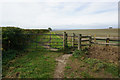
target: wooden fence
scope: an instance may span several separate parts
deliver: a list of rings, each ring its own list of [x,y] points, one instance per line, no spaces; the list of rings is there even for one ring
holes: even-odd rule
[[[30,35],[35,35],[32,37],[36,38],[36,39],[33,40],[33,38],[30,40],[28,37],[28,42],[34,42],[36,43],[35,48],[39,48],[38,47],[43,45],[46,46],[47,46],[48,50],[51,46],[53,49],[53,47],[57,49],[64,48],[64,49],[70,47],[77,49],[76,48],[79,50],[83,47],[87,46],[91,47],[90,46],[95,44],[98,45],[104,45],[108,46],[112,45],[119,46],[119,44],[120,40],[118,38],[112,37],[99,37],[88,35],[83,35],[81,34],[77,35],[73,33],[71,36],[69,35],[65,32],[62,34],[25,34],[29,36]],[[37,38],[38,35],[44,35],[44,37],[40,38],[40,41],[37,41]],[[53,37],[55,36],[59,36],[59,38],[57,37]],[[50,37],[45,37],[45,36],[49,36]],[[59,41],[56,40],[61,40]],[[102,43],[100,42],[103,41]],[[55,46],[57,47],[54,47]]]
[[[74,46],[77,45],[78,51],[79,50],[84,46],[89,46],[89,47],[94,44],[103,45],[109,46],[112,45],[119,46],[119,44],[120,40],[118,38],[112,37],[100,37],[90,36],[92,35],[87,36],[80,34],[79,34],[76,36],[73,32],[72,36],[67,36],[67,34],[65,31],[63,34],[63,48],[65,48],[67,44],[67,38],[69,37],[73,38],[72,39],[71,43],[72,41],[72,47],[75,48],[77,48]],[[87,42],[90,44],[84,44],[81,42]],[[76,37],[77,39],[77,44],[74,43],[76,42],[75,39]],[[100,41],[104,41],[104,44],[103,42],[101,43]],[[112,40],[112,44],[111,42]],[[84,38],[84,39],[83,40],[83,38]],[[97,41],[98,41],[98,42],[97,43]]]

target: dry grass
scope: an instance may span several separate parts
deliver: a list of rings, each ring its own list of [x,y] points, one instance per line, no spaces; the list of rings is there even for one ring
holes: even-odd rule
[[[70,36],[72,33],[78,34],[89,35],[95,35],[96,33],[96,36],[101,37],[105,37],[109,35],[112,37],[117,37],[118,35],[118,29],[79,29],[75,30],[66,30],[54,31],[56,33],[61,33],[61,35],[64,31],[65,32],[69,33]]]

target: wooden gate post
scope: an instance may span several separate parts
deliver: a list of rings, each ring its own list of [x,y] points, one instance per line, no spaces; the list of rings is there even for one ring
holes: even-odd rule
[[[49,44],[51,48],[51,41],[52,43],[51,38],[52,40],[51,35],[51,30],[50,33],[50,39]]]
[[[78,37],[78,49],[79,51],[82,47],[81,44],[82,34],[79,34]]]
[[[106,38],[106,43],[109,43],[109,38]],[[109,46],[109,44],[106,44],[106,46]]]
[[[75,39],[75,34],[73,32],[72,37],[72,46],[74,49]]]
[[[91,46],[92,42],[92,38],[93,37],[89,36],[89,48]]]
[[[65,31],[63,34],[63,49],[65,49],[67,45],[67,35]]]
[[[65,47],[68,47],[67,40],[68,34],[66,32],[66,38],[65,42],[66,40],[65,45],[66,43]]]
[[[96,43],[96,34],[94,34],[94,43]]]

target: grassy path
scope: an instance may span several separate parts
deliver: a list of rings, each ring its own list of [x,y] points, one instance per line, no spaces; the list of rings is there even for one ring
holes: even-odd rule
[[[55,59],[61,55],[61,53],[59,52],[52,52],[48,50],[47,51],[44,47],[40,46],[36,46],[39,48],[42,48],[40,49],[36,49],[33,47],[37,44],[34,43],[31,43],[31,44],[27,50],[26,48],[26,51],[22,53],[23,55],[17,57],[16,55],[15,59],[9,61],[7,64],[2,66],[3,70],[3,77],[6,78],[53,78],[55,68],[57,63]],[[45,36],[40,37],[42,36],[38,36],[37,41],[41,38]],[[30,48],[32,49],[29,49]]]
[[[52,77],[57,78],[63,78],[64,74],[65,67],[68,59],[68,58],[73,55],[69,54],[64,54],[63,56],[61,52],[51,52],[50,49],[48,50],[44,48],[51,48],[48,46],[43,46],[39,44],[37,44],[37,49],[34,47],[36,47],[36,43],[30,43],[29,48],[28,46],[28,50],[27,48],[26,51],[21,54],[24,54],[20,56],[15,58],[16,59],[11,60],[5,65],[3,65],[3,77],[6,78],[54,78]],[[58,41],[58,42],[62,41],[62,39],[58,36],[51,36],[54,38],[59,38],[61,39],[52,39],[52,41]],[[49,38],[49,36],[37,36],[36,42],[37,41],[38,41],[42,38]],[[55,47],[60,48],[56,46],[54,46],[58,44],[53,43],[51,46],[53,50]],[[45,39],[44,41],[49,42],[49,39]],[[45,43],[48,44],[50,43]],[[52,34],[54,34],[53,32]],[[60,44],[62,44],[61,42]],[[39,49],[40,48],[42,49]]]
[[[35,52],[30,52],[26,55],[15,59],[11,61],[6,65],[8,67],[3,67],[4,69],[3,76],[7,78],[13,78],[11,77],[15,78],[19,78],[17,77],[22,78],[52,78],[54,69],[56,64],[55,58],[59,56],[59,53],[51,52],[47,52],[33,51]],[[6,68],[8,69],[5,69]]]

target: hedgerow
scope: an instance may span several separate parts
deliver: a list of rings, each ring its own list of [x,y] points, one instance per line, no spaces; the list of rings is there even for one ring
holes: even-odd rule
[[[24,35],[22,35],[24,32],[25,31],[20,28],[14,27],[3,27],[2,30],[2,47],[4,51],[8,50],[9,49],[20,50],[24,48],[23,43],[25,42],[26,38]]]
[[[31,29],[26,30],[28,29],[23,29],[16,27],[2,27],[2,53],[3,63],[6,64],[6,62],[7,62],[12,59],[13,59],[23,51],[27,48],[28,44],[28,40],[32,40],[31,39],[33,40],[35,35],[28,35],[30,34],[39,34],[44,32],[48,32],[48,30],[44,30],[34,29],[29,30]],[[25,35],[26,33],[27,35]]]

